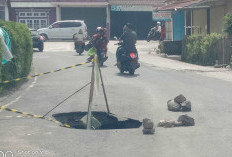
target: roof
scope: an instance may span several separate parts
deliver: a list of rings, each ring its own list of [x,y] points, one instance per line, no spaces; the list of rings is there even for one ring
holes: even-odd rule
[[[192,5],[205,1],[203,0],[180,0],[182,1],[177,1],[173,3],[167,5],[159,8],[158,11],[162,11],[173,10],[177,10],[175,9],[179,8],[177,9],[187,7]]]
[[[150,6],[159,7],[164,6],[165,2],[165,0],[108,0],[109,4],[114,5],[141,5],[145,6],[143,5]]]

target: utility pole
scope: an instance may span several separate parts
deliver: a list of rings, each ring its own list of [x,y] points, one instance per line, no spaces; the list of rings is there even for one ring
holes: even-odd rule
[[[10,0],[6,0],[6,20],[7,20],[11,21],[12,19],[11,6],[11,1]]]

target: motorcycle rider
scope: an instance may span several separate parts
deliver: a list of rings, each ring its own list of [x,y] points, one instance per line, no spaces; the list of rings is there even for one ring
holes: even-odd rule
[[[136,44],[137,36],[136,32],[131,29],[133,29],[133,25],[131,23],[127,23],[123,28],[123,33],[121,37],[120,36],[119,41],[122,41],[123,43],[122,47],[119,47],[117,50],[116,55],[117,61],[117,65],[119,65],[120,64],[121,54],[125,52],[129,52],[132,51],[137,53],[137,50],[135,44]]]
[[[155,28],[155,38],[156,36],[159,40],[161,33],[161,21],[160,23],[158,20],[157,25]]]
[[[74,49],[77,49],[78,45],[78,43],[80,40],[83,44],[82,47],[84,50],[85,44],[85,39],[84,34],[82,29],[81,29],[77,32],[79,33],[75,33],[73,36],[74,44]]]
[[[90,47],[93,47],[97,49],[97,55],[99,60],[103,59],[105,60],[109,57],[103,58],[102,59],[100,53],[103,52],[104,52],[106,56],[107,52],[107,46],[109,41],[107,35],[107,29],[103,27],[97,27],[96,31],[96,35],[95,33],[92,38],[89,42]],[[94,56],[90,56],[88,59],[88,60],[92,60]]]

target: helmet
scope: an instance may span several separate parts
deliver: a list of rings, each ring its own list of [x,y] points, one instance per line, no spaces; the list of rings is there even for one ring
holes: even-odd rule
[[[126,23],[126,25],[129,29],[133,29],[133,25],[130,23]]]
[[[96,30],[96,32],[100,32],[102,29],[102,27],[97,27]]]
[[[96,32],[101,34],[105,34],[107,30],[106,28],[102,27],[97,27]]]

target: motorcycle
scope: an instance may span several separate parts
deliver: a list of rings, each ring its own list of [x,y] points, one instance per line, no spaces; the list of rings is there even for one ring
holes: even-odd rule
[[[150,40],[159,40],[160,38],[161,33],[160,35],[160,33],[154,30],[154,28],[152,28],[149,32],[147,36],[147,42],[150,42]]]
[[[78,41],[76,42],[75,43],[75,48],[76,52],[80,55],[84,52],[85,47],[85,43],[82,41]]]
[[[99,64],[101,66],[103,66],[103,63],[108,59],[108,55],[107,57],[106,54],[104,50],[99,50],[99,52],[97,52]]]
[[[138,53],[135,51],[128,51],[130,52],[124,51],[120,56],[120,64],[117,64],[118,69],[119,69],[121,74],[125,73],[124,72],[124,71],[128,71],[129,73],[129,75],[134,75],[135,70],[140,67],[140,64],[138,62]],[[123,47],[123,43],[121,42],[115,45],[119,45],[118,49],[122,47]]]
[[[100,66],[103,66],[103,64],[108,58],[108,56],[106,54],[106,50],[102,49],[101,50],[97,50],[97,52],[96,52],[98,57],[98,61]],[[86,50],[84,51],[90,51],[88,50],[93,47],[92,46],[91,44],[87,44],[84,49]]]

